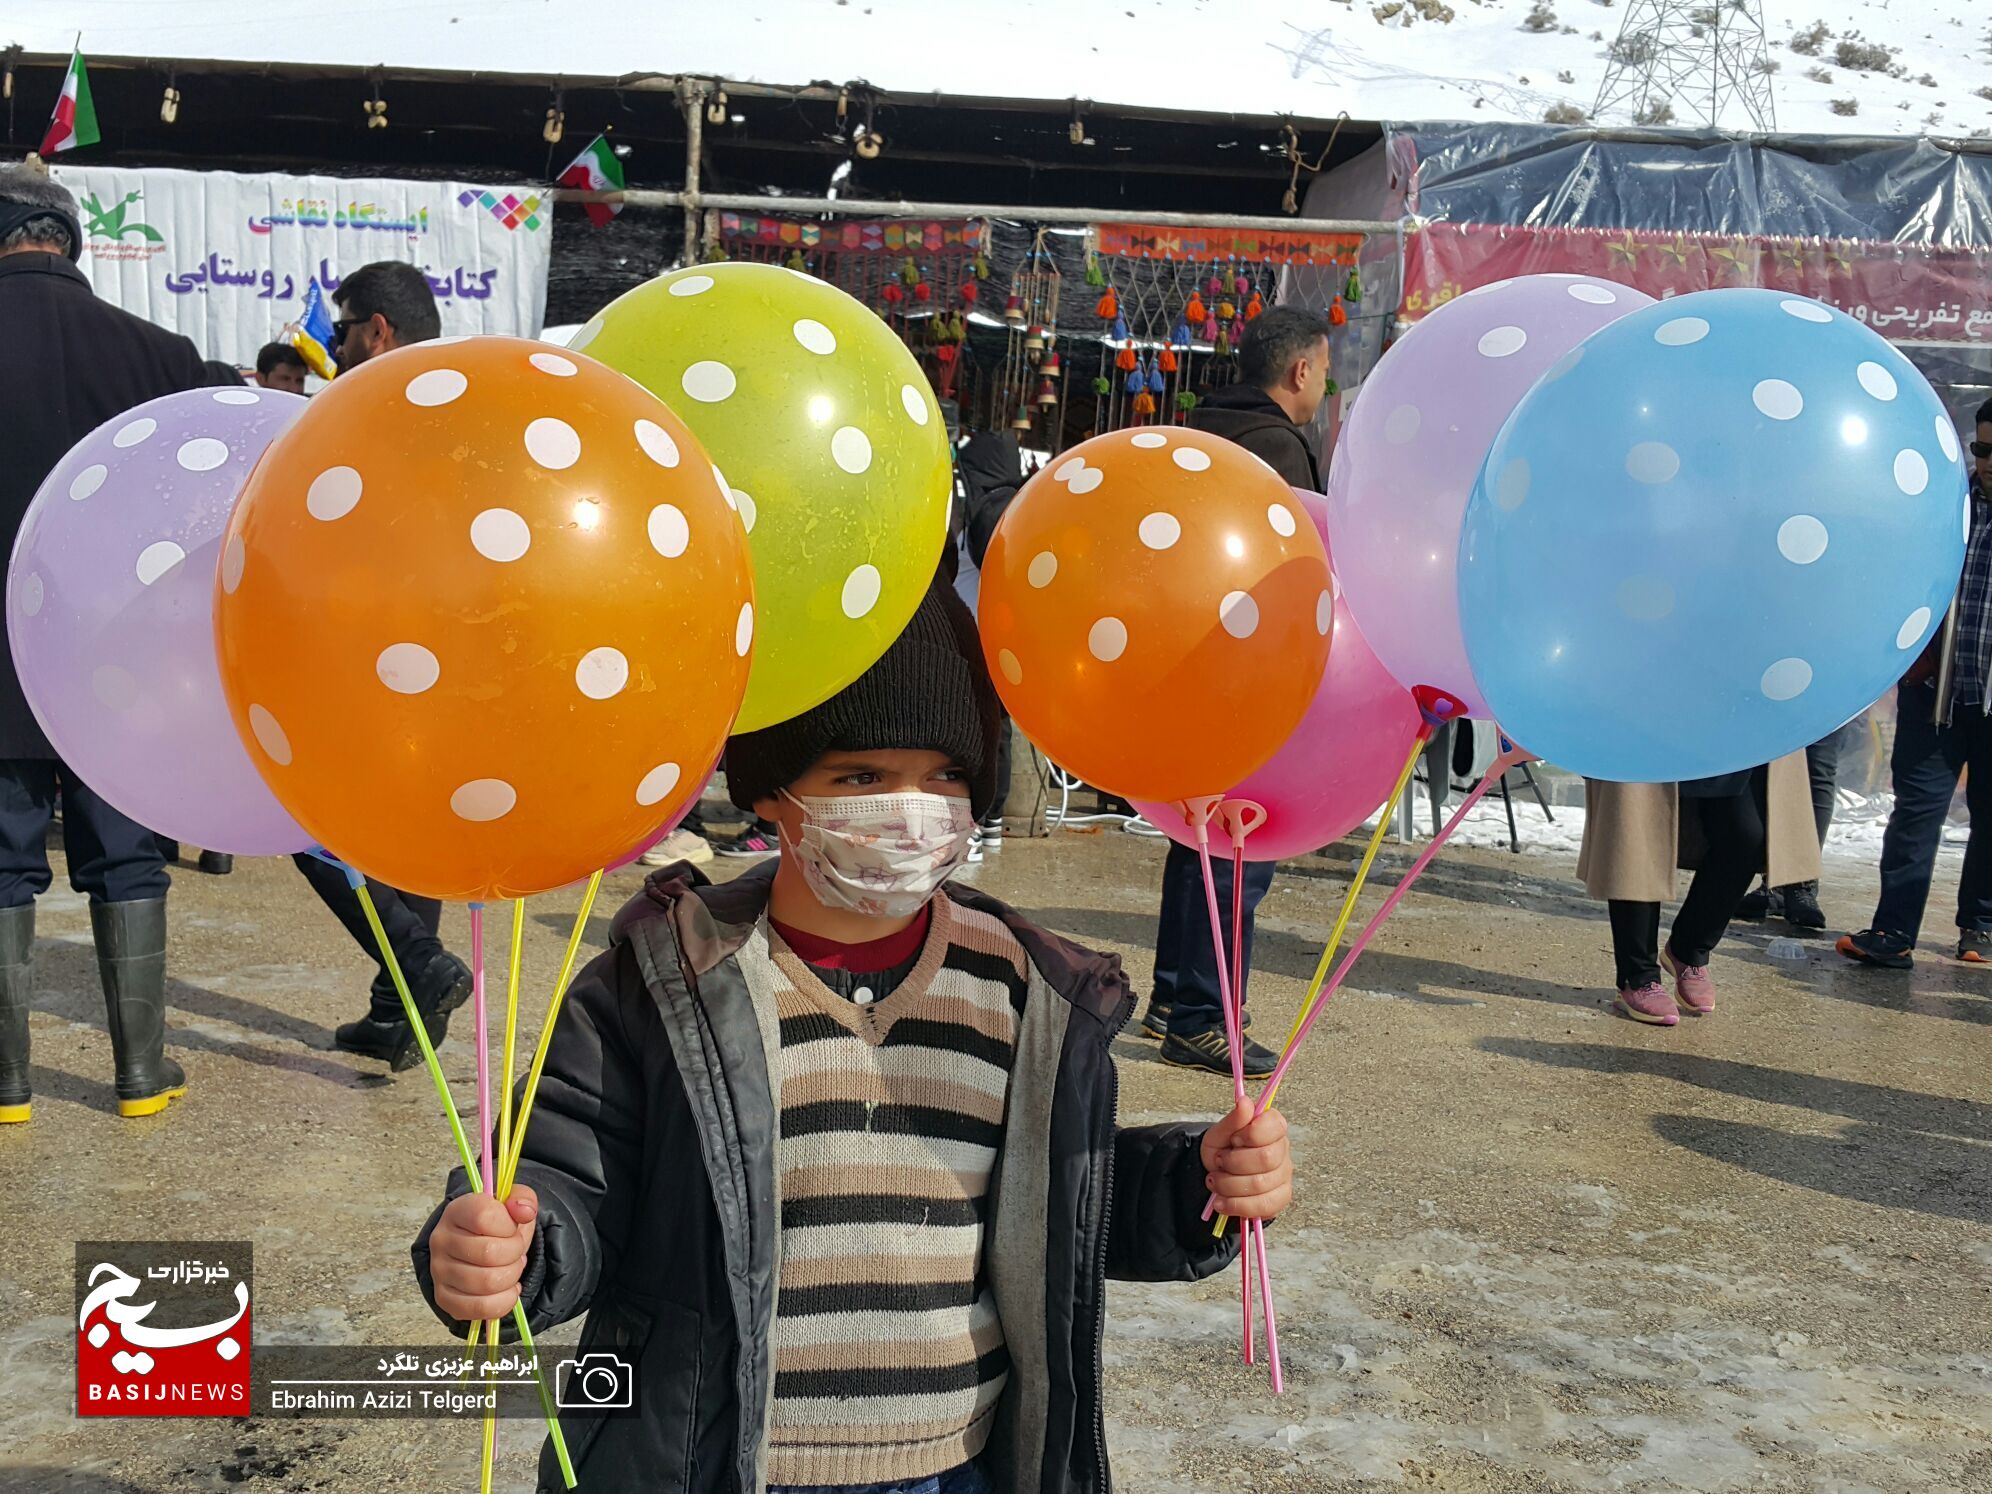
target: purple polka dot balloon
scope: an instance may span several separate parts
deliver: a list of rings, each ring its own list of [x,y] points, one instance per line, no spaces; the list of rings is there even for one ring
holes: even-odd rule
[[[222,535],[239,489],[272,439],[307,407],[303,397],[244,386],[184,391],[138,406],[88,434],[53,469],[28,508],[8,567],[6,616],[13,661],[34,715],[65,764],[116,808],[162,835],[206,849],[249,855],[290,853],[312,843],[265,786],[240,740],[221,690],[213,632],[213,590],[229,578]]]
[[[1471,716],[1488,716],[1485,698],[1469,663],[1458,610],[1458,538],[1469,495],[1497,430],[1542,374],[1594,332],[1653,300],[1631,287],[1588,276],[1532,275],[1496,282],[1465,294],[1425,317],[1387,353],[1360,387],[1332,458],[1326,486],[1333,551],[1350,610],[1377,656],[1401,684],[1447,692]]]

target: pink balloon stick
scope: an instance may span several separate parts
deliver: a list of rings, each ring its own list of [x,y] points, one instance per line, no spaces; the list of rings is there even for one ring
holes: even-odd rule
[[[1269,1277],[1267,1273],[1264,1226],[1261,1220],[1248,1221],[1247,1229],[1256,1258],[1261,1281],[1265,1321],[1266,1341],[1272,1391],[1275,1395],[1284,1394],[1284,1374],[1278,1343],[1276,1315]]]

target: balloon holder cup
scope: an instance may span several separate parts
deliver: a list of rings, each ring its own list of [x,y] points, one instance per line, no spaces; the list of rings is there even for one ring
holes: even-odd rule
[[[1414,686],[1411,693],[1429,733],[1435,731],[1466,714],[1464,705],[1450,694],[1431,686]]]

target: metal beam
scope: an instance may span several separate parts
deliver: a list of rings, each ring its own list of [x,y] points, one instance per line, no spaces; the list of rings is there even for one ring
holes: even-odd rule
[[[1398,224],[1381,220],[1186,214],[1103,208],[1043,207],[965,203],[809,198],[739,194],[703,194],[634,188],[618,193],[595,193],[559,188],[552,194],[557,202],[609,202],[645,207],[849,216],[994,218],[1049,224],[1090,225],[1101,222],[1129,222],[1166,227],[1231,229],[1252,232],[1279,232],[1302,228],[1315,232],[1363,234],[1397,234]]]

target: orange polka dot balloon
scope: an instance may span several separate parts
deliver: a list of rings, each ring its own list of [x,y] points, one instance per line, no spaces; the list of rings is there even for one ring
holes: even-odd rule
[[[564,885],[634,853],[676,817],[713,767],[746,689],[754,624],[746,540],[723,478],[675,414],[626,377],[582,355],[514,338],[479,337],[421,344],[374,359],[337,379],[268,450],[243,489],[223,544],[216,607],[217,642],[228,703],[253,760],[282,805],[328,850],[370,875],[419,895],[472,900],[520,896]]]
[[[1232,442],[1185,428],[1150,428],[1102,435],[1080,444],[1025,485],[1002,517],[982,565],[979,616],[985,653],[999,692],[1021,729],[1061,766],[1097,786],[1127,797],[1170,800],[1222,793],[1269,759],[1301,720],[1326,668],[1333,614],[1328,561],[1320,537],[1284,482],[1268,466]]]

